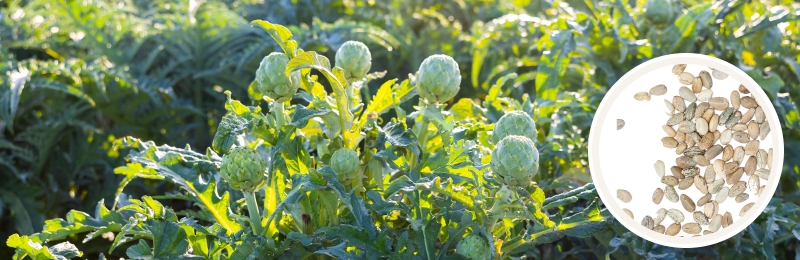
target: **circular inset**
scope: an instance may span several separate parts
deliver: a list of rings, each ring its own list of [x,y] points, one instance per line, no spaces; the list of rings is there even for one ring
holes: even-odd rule
[[[696,54],[672,54],[653,59],[635,67],[614,84],[602,101],[594,117],[589,138],[589,163],[591,174],[600,197],[608,209],[628,230],[654,243],[677,248],[693,248],[711,245],[732,237],[746,228],[765,209],[779,182],[784,154],[782,133],[777,113],[766,93],[744,72],[727,62],[708,56]],[[618,199],[619,189],[630,193],[629,203]],[[624,128],[618,129],[618,119],[625,120]]]

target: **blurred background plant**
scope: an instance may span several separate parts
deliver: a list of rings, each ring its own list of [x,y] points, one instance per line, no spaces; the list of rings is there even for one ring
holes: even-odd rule
[[[780,115],[786,147],[783,178],[770,208],[748,229],[732,239],[707,248],[683,250],[662,247],[638,238],[619,226],[586,238],[564,238],[551,243],[529,245],[533,257],[555,259],[573,256],[626,258],[633,253],[650,258],[717,257],[788,258],[800,251],[800,215],[796,205],[800,203],[800,115],[796,106],[800,96],[800,4],[789,0],[752,1],[634,0],[577,1],[531,0],[410,0],[372,1],[348,0],[101,0],[0,0],[0,129],[0,239],[15,233],[25,235],[40,231],[44,220],[62,216],[71,209],[90,211],[100,199],[112,204],[118,184],[123,178],[112,171],[125,160],[110,147],[115,138],[130,135],[164,144],[205,151],[225,111],[223,89],[231,90],[235,98],[246,101],[260,59],[278,47],[266,32],[248,25],[257,18],[288,26],[303,49],[330,57],[347,40],[362,40],[372,49],[372,70],[402,78],[416,71],[423,58],[440,53],[451,55],[460,65],[463,78],[461,90],[452,103],[496,122],[502,114],[502,104],[518,102],[528,92],[535,106],[541,169],[535,179],[549,196],[590,182],[586,142],[594,112],[607,89],[631,68],[651,58],[671,53],[688,52],[708,54],[725,60],[747,72],[769,94]],[[137,180],[126,186],[125,193],[137,198],[147,194],[163,194],[178,189],[164,182]],[[0,246],[0,256],[13,254],[11,250]],[[577,208],[554,208],[549,211],[581,211]],[[172,208],[186,207],[182,202],[172,202]],[[373,82],[373,94],[381,82]]]

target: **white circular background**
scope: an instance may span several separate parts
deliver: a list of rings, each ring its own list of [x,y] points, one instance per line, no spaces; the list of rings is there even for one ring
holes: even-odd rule
[[[601,199],[612,214],[631,232],[654,243],[677,248],[693,248],[711,245],[727,239],[742,231],[757,218],[767,205],[778,186],[784,154],[782,132],[776,111],[765,92],[744,72],[727,62],[705,55],[687,53],[667,55],[650,60],[634,68],[617,81],[602,100],[593,121],[589,138],[589,164],[591,175]],[[665,189],[653,167],[656,160],[663,160],[666,166],[666,174],[670,173],[670,167],[675,165],[675,150],[663,147],[660,139],[666,136],[661,127],[670,118],[666,114],[665,99],[671,102],[673,97],[678,95],[678,90],[682,85],[671,71],[674,64],[688,64],[685,71],[697,76],[702,69],[711,72],[709,66],[730,75],[724,80],[714,79],[713,96],[729,99],[731,92],[743,83],[764,110],[771,130],[767,138],[760,143],[760,148],[765,150],[774,149],[769,181],[760,180],[766,187],[761,195],[755,196],[748,187],[749,200],[737,204],[734,198],[727,198],[720,206],[719,215],[730,212],[733,217],[733,224],[712,234],[694,237],[681,231],[677,236],[668,236],[649,230],[640,224],[645,214],[655,218],[656,211],[661,208],[682,210],[686,219],[683,223],[694,222],[692,215],[684,210],[680,203],[673,203],[664,198],[658,206],[652,202],[652,194],[657,187]],[[663,96],[652,96],[651,101],[636,101],[633,97],[635,93],[645,91],[658,84],[665,84],[669,91]],[[633,198],[630,203],[624,203],[616,198],[617,188],[630,191]],[[680,194],[686,194],[696,201],[703,195],[693,186],[686,190],[675,189]],[[743,217],[739,217],[740,208],[751,201],[756,203]],[[616,119],[623,119],[625,123],[624,129],[616,130]],[[623,208],[632,210],[635,220],[624,213]],[[667,227],[672,221],[667,217],[661,224]],[[732,140],[731,146],[745,145]],[[705,167],[700,167],[700,173],[704,172]],[[742,114],[748,109],[740,108]],[[701,226],[705,230],[709,226]],[[703,207],[697,207],[701,212]],[[743,180],[747,182],[745,174]]]

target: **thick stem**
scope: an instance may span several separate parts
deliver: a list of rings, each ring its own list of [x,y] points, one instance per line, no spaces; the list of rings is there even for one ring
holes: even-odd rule
[[[421,124],[419,130],[420,132],[418,136],[419,140],[419,143],[423,152],[426,150],[427,146],[428,136],[430,121],[427,116],[423,115],[423,120],[419,123]]]
[[[276,121],[278,129],[280,129],[284,124],[285,115],[284,114],[284,103],[281,101],[275,101],[274,104],[275,113]]]
[[[245,197],[251,224],[254,234],[259,235],[263,235],[263,229],[261,225],[261,219],[259,211],[255,193],[251,192],[243,192]]]

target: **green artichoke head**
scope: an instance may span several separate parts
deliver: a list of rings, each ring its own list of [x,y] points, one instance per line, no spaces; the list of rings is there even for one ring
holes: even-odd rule
[[[492,137],[495,143],[510,135],[516,135],[526,137],[532,140],[536,140],[537,132],[535,123],[531,117],[526,113],[522,111],[517,110],[505,114],[499,119],[494,128]]]
[[[330,164],[331,168],[335,171],[341,181],[347,181],[355,179],[357,175],[358,168],[360,164],[358,154],[356,151],[346,148],[342,148],[334,152],[330,160]]]
[[[511,135],[504,138],[495,145],[490,163],[491,169],[498,178],[503,179],[506,184],[512,186],[526,187],[530,184],[532,177],[538,173],[539,161],[539,153],[532,140],[522,136]]]
[[[645,18],[649,21],[655,25],[663,25],[670,22],[672,18],[673,14],[673,9],[670,0],[648,0],[645,4]]]
[[[486,238],[482,236],[474,234],[470,234],[459,242],[456,247],[456,253],[468,259],[473,260],[485,260],[490,259],[491,254],[490,250],[492,250]]]
[[[234,147],[227,155],[223,156],[223,161],[220,170],[221,175],[229,184],[232,188],[246,192],[253,192],[259,188],[265,181],[266,177],[265,172],[266,166],[266,162],[256,150],[248,147]]]
[[[458,64],[452,57],[445,55],[439,54],[430,56],[424,60],[416,74],[415,82],[420,96],[424,98],[429,102],[443,102],[453,98],[459,90],[461,81],[461,76]]]
[[[289,61],[288,57],[284,53],[278,52],[273,52],[264,58],[261,62],[256,74],[257,88],[260,93],[269,97],[275,100],[282,101],[292,98],[300,86],[301,75],[299,70],[291,73],[291,77],[286,76],[285,71]]]
[[[345,70],[345,78],[349,80],[353,79],[358,80],[363,79],[369,71],[371,67],[371,54],[366,45],[358,41],[347,41],[340,47],[335,55],[335,64]]]

